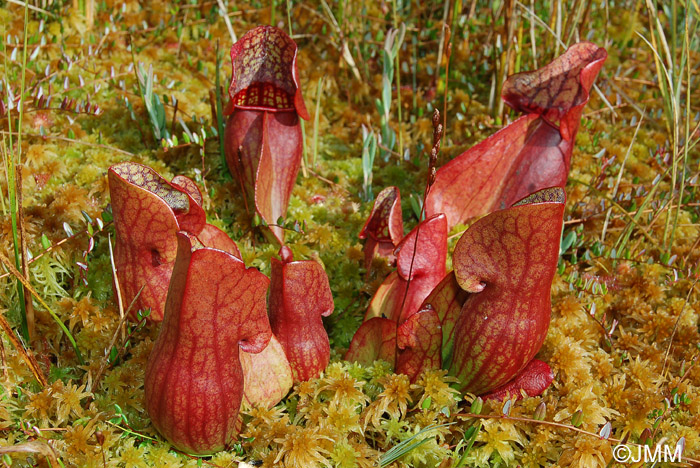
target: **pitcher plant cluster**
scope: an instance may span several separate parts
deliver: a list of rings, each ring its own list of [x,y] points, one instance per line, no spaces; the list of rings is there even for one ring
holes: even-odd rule
[[[252,218],[258,218],[269,240],[280,245],[279,258],[272,261],[270,277],[244,264],[235,242],[223,231],[207,223],[200,190],[188,177],[178,176],[168,181],[151,168],[129,161],[111,167],[108,175],[116,235],[114,255],[120,300],[135,318],[138,310],[150,310],[149,321],[163,323],[149,360],[145,378],[145,407],[157,430],[178,449],[195,454],[208,454],[227,448],[242,426],[239,411],[242,403],[271,407],[283,399],[294,384],[320,376],[328,364],[331,346],[321,318],[334,310],[329,280],[322,266],[313,260],[295,261],[278,220],[284,218],[301,163],[303,138],[299,119],[309,119],[299,85],[296,43],[280,29],[263,25],[250,31],[231,47],[232,73],[226,110],[225,158]],[[545,339],[550,319],[550,291],[557,264],[565,203],[564,187],[581,114],[594,81],[608,54],[592,43],[578,43],[543,68],[510,76],[503,86],[502,99],[523,116],[437,170],[432,159],[425,194],[425,219],[405,235],[398,187],[381,190],[360,236],[365,242],[365,266],[369,271],[375,256],[385,257],[395,267],[376,292],[344,358],[368,365],[381,358],[415,382],[424,370],[447,369],[458,390],[497,399],[540,395],[554,379],[548,364],[534,358]],[[471,223],[461,236],[452,255],[453,271],[446,271],[448,233],[455,225]],[[440,137],[437,131],[433,150],[439,151]]]

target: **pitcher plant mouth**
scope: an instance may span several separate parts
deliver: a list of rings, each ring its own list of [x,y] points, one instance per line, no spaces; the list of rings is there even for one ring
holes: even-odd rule
[[[230,115],[235,108],[246,110],[254,110],[274,112],[283,112],[294,111],[303,119],[308,120],[309,116],[300,90],[297,63],[297,45],[282,29],[271,26],[260,26],[245,34],[241,39],[232,46],[230,53],[232,64],[232,79],[228,91],[230,100],[224,115]]]
[[[206,222],[206,214],[201,205],[202,196],[195,182],[184,176],[177,176],[169,182],[150,167],[133,162],[125,162],[111,166],[108,172],[108,181],[115,227],[114,259],[121,296],[126,305],[132,304],[130,316],[134,319],[139,310],[150,310],[148,321],[162,321],[166,295],[177,249],[177,233],[182,230],[202,245],[225,250],[240,258],[238,247],[223,231]]]
[[[515,110],[525,114],[447,163],[437,171],[435,182],[426,199],[426,214],[443,213],[448,217],[448,230],[498,209],[504,209],[531,193],[553,186],[565,187],[568,178],[574,146],[582,111],[589,99],[592,86],[607,57],[607,51],[587,41],[570,46],[565,53],[540,69],[518,73],[507,78],[503,84],[502,99]]]

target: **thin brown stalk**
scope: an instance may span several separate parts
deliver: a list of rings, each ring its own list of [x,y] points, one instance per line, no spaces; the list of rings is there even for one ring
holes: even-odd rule
[[[641,114],[641,116],[637,126],[635,130],[620,168],[611,197],[614,200],[617,195],[622,176],[625,166],[634,144],[639,130],[644,119],[644,114]],[[607,210],[605,222],[604,222],[601,235],[601,242],[604,242],[606,233],[612,210],[612,207]]]
[[[415,258],[416,255],[422,221],[425,214],[425,201],[435,180],[437,160],[440,150],[441,141],[443,133],[443,127],[440,123],[440,116],[439,111],[435,108],[432,121],[434,130],[433,135],[433,145],[430,154],[427,179],[423,197],[423,202],[416,229],[416,234],[408,276],[399,313],[402,314],[408,294],[411,282]]]
[[[449,26],[445,24],[444,27],[447,31],[446,32],[446,39],[447,43],[446,52],[445,77],[445,81],[443,97],[443,133],[442,135],[446,142],[446,132],[447,108],[447,104],[449,81],[449,68],[452,51],[451,30]]]
[[[4,343],[0,338],[0,365],[2,366],[3,372],[3,376],[5,381],[9,381],[9,375],[4,344]]]
[[[89,380],[87,391],[92,393],[93,389],[98,388],[100,380],[109,362],[109,357],[111,349],[113,348],[115,344],[120,331],[122,330],[132,308],[145,286],[144,284],[138,292],[126,310],[121,309],[122,305],[121,301],[119,301],[120,313],[120,320],[116,328],[109,345],[106,349],[106,352],[101,362],[100,367],[94,378],[91,381]],[[116,281],[116,274],[115,279]]]
[[[435,69],[435,81],[437,82],[439,75],[440,66],[443,55],[443,50],[445,46],[446,29],[443,26],[441,33],[438,49],[438,52],[436,61],[437,61]],[[442,24],[447,26],[447,21],[449,13],[450,5],[450,0],[444,0],[443,11]]]
[[[237,37],[235,32],[230,21],[226,7],[222,0],[217,0],[217,4],[219,8],[219,13],[223,18],[233,43],[237,42]]]
[[[38,363],[31,350],[27,348],[25,348],[18,338],[5,318],[4,311],[0,314],[0,328],[2,328],[9,340],[25,362],[39,384],[44,388],[48,383],[48,381],[41,370]]]
[[[679,324],[687,305],[688,305],[690,297],[696,286],[700,277],[696,277],[696,278],[691,285],[682,307],[676,320],[670,337],[669,342],[664,355],[664,363],[662,369],[665,369],[667,364],[668,359],[672,346]]]
[[[108,236],[108,242],[110,258],[110,262],[115,288],[117,299],[118,308],[120,315],[120,326],[122,330],[122,339],[125,334],[124,324],[126,316],[123,306],[123,300],[121,294],[121,289],[114,260],[113,249],[112,247],[111,236]],[[134,300],[139,296],[137,295]]]
[[[28,251],[23,214],[23,196],[22,189],[23,183],[22,166],[17,163],[15,171],[16,192],[17,200],[17,219],[20,248],[22,272],[27,282],[30,282],[30,272],[28,260]],[[25,285],[24,290],[25,314],[27,325],[28,334],[30,341],[33,339],[35,328],[35,317],[32,299],[30,292]]]

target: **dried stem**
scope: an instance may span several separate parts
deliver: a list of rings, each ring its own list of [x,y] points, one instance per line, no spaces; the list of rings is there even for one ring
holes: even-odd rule
[[[433,135],[433,145],[430,152],[428,172],[421,210],[419,218],[419,223],[416,228],[416,236],[413,248],[410,267],[405,289],[400,310],[402,312],[407,298],[412,276],[415,258],[419,239],[420,229],[425,212],[425,201],[435,180],[437,160],[440,149],[441,140],[443,133],[443,127],[440,121],[440,112],[435,108],[432,121],[434,130]]]
[[[0,328],[2,328],[9,340],[26,363],[32,373],[41,386],[44,387],[48,384],[48,381],[41,370],[32,351],[29,349],[25,348],[18,338],[5,318],[4,313],[0,313]]]

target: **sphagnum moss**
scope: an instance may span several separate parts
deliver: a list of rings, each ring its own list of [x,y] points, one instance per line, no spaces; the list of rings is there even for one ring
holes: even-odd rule
[[[583,429],[595,434],[610,420],[614,438],[637,442],[645,429],[671,446],[684,436],[687,457],[700,458],[700,368],[697,364],[700,308],[694,282],[699,257],[696,185],[688,185],[670,255],[661,258],[670,179],[663,175],[668,167],[669,138],[656,114],[661,107],[651,53],[629,26],[649,37],[642,4],[629,2],[603,9],[593,4],[578,34],[609,45],[608,77],[598,85],[614,108],[609,108],[595,95],[580,127],[572,161],[565,229],[579,229],[576,250],[565,253],[553,289],[553,317],[541,354],[555,369],[554,385],[541,397],[518,402],[511,410],[512,417],[531,418],[541,401],[546,403],[545,421],[567,424],[580,409]],[[207,184],[204,203],[221,227],[236,238],[245,261],[269,273],[270,258],[278,251],[246,226],[250,218],[222,167],[214,144],[207,143],[204,160],[193,145],[167,152],[156,150],[136,87],[128,36],[137,61],[152,64],[158,77],[157,92],[178,99],[178,115],[192,128],[215,126],[208,98],[215,68],[213,43],[228,44],[228,31],[211,6],[141,5],[133,2],[122,5],[99,4],[92,30],[79,9],[51,3],[51,15],[30,12],[28,78],[31,92],[51,96],[51,109],[39,109],[29,98],[24,121],[23,190],[28,248],[35,257],[43,251],[42,233],[53,245],[66,238],[64,222],[76,231],[86,229],[82,210],[95,219],[109,202],[104,174],[108,166],[128,159],[150,165],[168,177],[180,172]],[[7,447],[38,438],[55,448],[64,466],[196,466],[201,462],[173,450],[157,436],[143,410],[143,369],[157,329],[116,330],[119,314],[112,296],[107,235],[99,232],[88,260],[88,287],[80,285],[78,266],[88,238],[79,236],[32,263],[32,282],[74,335],[87,361],[82,368],[56,324],[37,305],[38,339],[29,344],[51,384],[41,389],[6,336],[2,335],[4,392],[0,397],[0,446]],[[371,207],[361,201],[361,124],[379,127],[374,101],[381,87],[380,47],[386,31],[380,3],[347,1],[344,7],[330,2],[337,30],[325,9],[293,3],[290,15],[300,46],[299,64],[304,94],[313,98],[319,76],[325,80],[316,164],[295,186],[287,217],[304,225],[304,232],[287,234],[295,257],[319,259],[329,275],[337,312],[327,320],[335,356],[341,356],[373,293],[388,265],[378,265],[374,288],[364,282],[361,245],[356,237]],[[301,384],[275,409],[250,409],[244,414],[240,453],[232,448],[201,463],[234,467],[239,460],[262,460],[265,466],[376,466],[380,455],[429,424],[457,422],[391,466],[432,466],[463,454],[457,444],[474,419],[450,388],[451,380],[440,373],[425,374],[414,387],[382,362],[367,368],[335,360],[320,378]],[[433,106],[443,108],[434,70],[442,7],[403,6],[396,13],[410,26],[401,60],[404,146],[410,149],[407,160],[396,155],[374,162],[374,188],[397,184],[404,194],[405,224],[416,225],[409,198],[422,192],[427,162],[424,152],[432,130],[428,116]],[[503,120],[492,117],[488,107],[495,38],[506,33],[498,13],[478,4],[472,16],[457,16],[448,92],[445,158],[453,157],[495,131]],[[606,466],[614,443],[569,429],[500,418],[502,403],[486,402],[482,414],[490,414],[465,460],[471,466]],[[7,138],[8,88],[15,97],[24,28],[21,7],[10,4],[0,8],[0,26],[3,38],[2,135]],[[270,18],[270,9],[242,6],[231,20],[238,35]],[[623,252],[611,250],[655,183],[661,185]],[[554,41],[535,22],[538,64],[554,55]],[[621,174],[618,193],[611,198],[639,116],[627,99],[647,112]],[[100,105],[101,115],[58,108],[64,98]],[[8,215],[0,212],[0,248],[7,255],[13,249]],[[15,326],[19,320],[15,294],[0,294],[0,305]],[[533,46],[524,34],[518,46],[522,66],[532,60]],[[528,31],[528,14],[516,7],[511,20]],[[355,79],[342,50],[352,54],[364,80]],[[545,2],[534,11],[549,25],[551,2]],[[6,166],[0,168],[0,192],[7,199]],[[606,292],[584,287],[587,280],[606,286]],[[14,280],[7,274],[0,279],[3,292]],[[598,321],[608,328],[617,321],[609,341]],[[607,210],[611,210],[604,240],[600,240]],[[26,455],[12,454],[13,463],[25,463]],[[125,106],[125,97],[133,105],[135,121]],[[689,91],[695,109],[698,89]],[[107,349],[116,331],[116,350]],[[697,148],[689,161],[697,165]],[[96,382],[102,363],[106,370]]]

